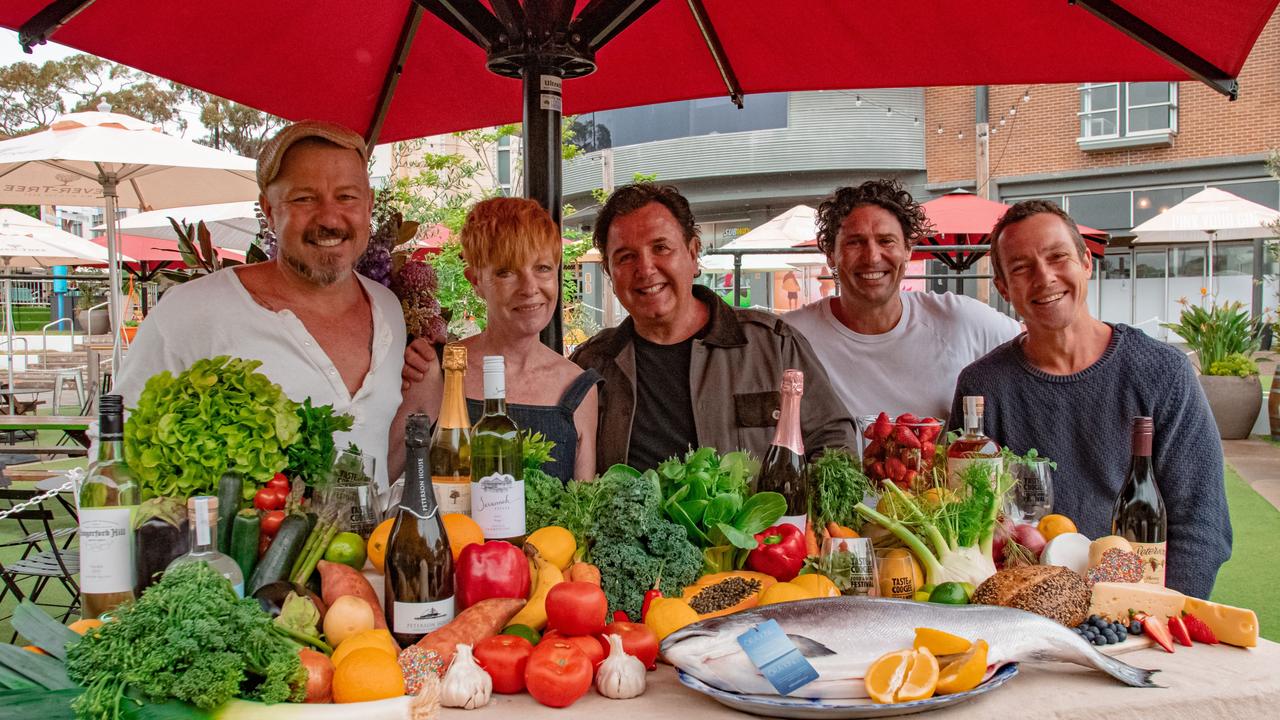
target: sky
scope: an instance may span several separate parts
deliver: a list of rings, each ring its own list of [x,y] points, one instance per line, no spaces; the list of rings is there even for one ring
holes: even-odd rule
[[[31,62],[39,64],[49,60],[55,60],[77,53],[78,51],[52,42],[33,48],[33,54],[28,55],[23,52],[18,40],[18,32],[0,28],[0,65],[7,65],[22,61]]]

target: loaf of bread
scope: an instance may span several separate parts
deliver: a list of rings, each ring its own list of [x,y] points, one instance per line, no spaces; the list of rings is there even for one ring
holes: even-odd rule
[[[1033,565],[1010,568],[999,571],[981,584],[973,594],[972,602],[1014,608],[1039,614],[1071,627],[1077,626],[1087,618],[1093,593],[1080,575],[1066,567]]]

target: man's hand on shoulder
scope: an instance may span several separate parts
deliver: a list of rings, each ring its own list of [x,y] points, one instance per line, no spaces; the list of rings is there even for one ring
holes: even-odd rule
[[[415,338],[406,348],[404,356],[404,366],[402,370],[402,392],[408,389],[412,383],[420,382],[433,374],[439,374],[439,359],[432,344],[423,338]]]

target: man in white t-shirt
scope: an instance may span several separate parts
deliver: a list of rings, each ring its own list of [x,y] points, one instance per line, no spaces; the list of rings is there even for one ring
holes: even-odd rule
[[[309,397],[314,405],[333,405],[337,413],[350,413],[355,420],[350,432],[336,434],[339,448],[351,442],[375,458],[375,474],[384,487],[387,479],[388,437],[401,400],[400,381],[406,334],[400,303],[389,289],[356,273],[353,269],[368,245],[371,229],[372,195],[367,170],[367,155],[363,139],[349,129],[329,123],[306,121],[287,126],[265,145],[258,159],[257,173],[262,209],[279,242],[277,259],[219,271],[169,290],[143,323],[112,389],[123,396],[126,407],[135,406],[148,378],[162,371],[181,372],[200,359],[226,354],[263,362],[259,369],[297,403]]]
[[[841,290],[838,296],[826,298],[784,315],[784,320],[805,335],[830,376],[832,384],[854,417],[884,413],[894,416],[905,413],[946,420],[958,374],[963,368],[1021,331],[1018,322],[969,297],[948,293],[909,292],[899,289],[915,242],[926,233],[928,221],[922,208],[896,180],[873,180],[856,187],[841,187],[818,207],[818,240]]]

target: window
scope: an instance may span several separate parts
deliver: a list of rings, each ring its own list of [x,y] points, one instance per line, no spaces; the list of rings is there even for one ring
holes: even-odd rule
[[[1091,83],[1080,86],[1080,109],[1078,113],[1080,124],[1079,145],[1086,150],[1099,150],[1139,145],[1168,144],[1177,129],[1177,84],[1165,82],[1139,82],[1135,83]]]
[[[1133,226],[1131,215],[1131,193],[1127,191],[1073,195],[1067,197],[1068,203],[1066,210],[1076,222],[1095,228],[1111,231],[1118,230],[1127,230]]]
[[[787,128],[788,93],[768,93],[748,96],[743,109],[739,109],[726,97],[664,103],[584,114],[575,118],[573,129],[576,143],[589,152],[611,147],[620,147],[643,143],[687,137],[768,129]]]
[[[511,139],[509,135],[503,135],[498,138],[497,159],[497,179],[503,195],[511,196]]]

